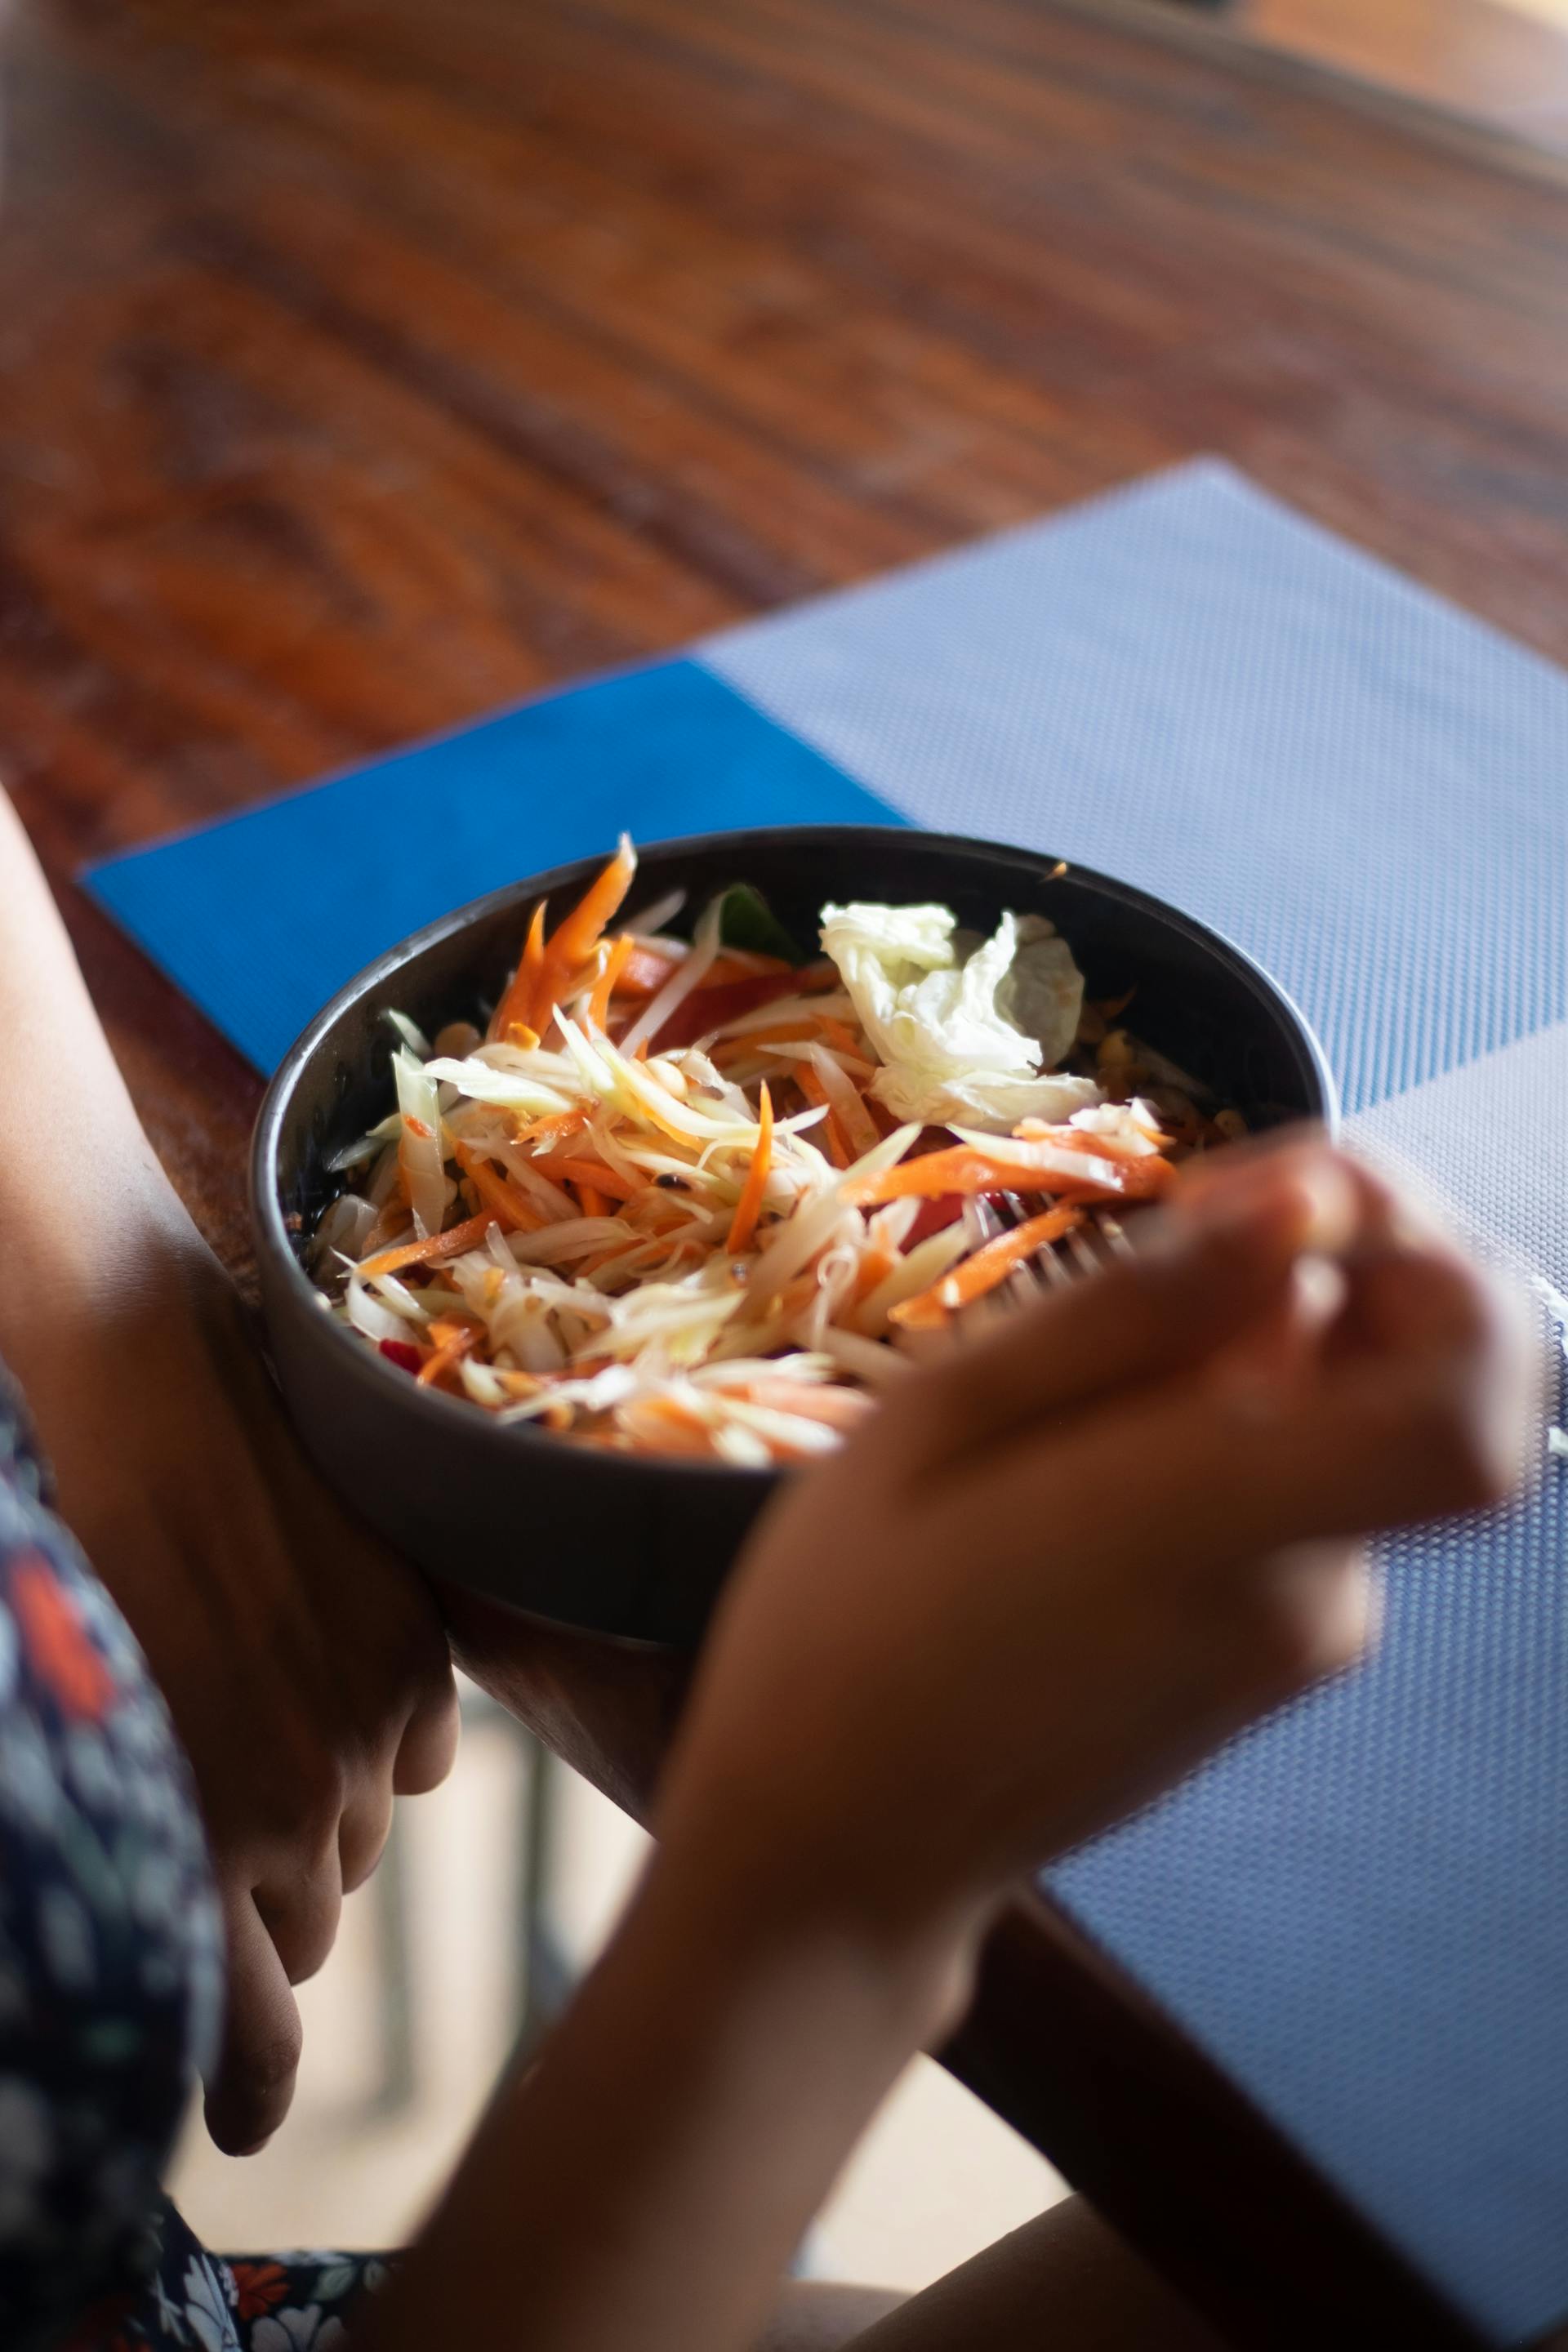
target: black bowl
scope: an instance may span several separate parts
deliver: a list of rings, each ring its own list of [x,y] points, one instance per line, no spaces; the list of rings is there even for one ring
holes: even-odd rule
[[[598,858],[555,869],[460,908],[389,951],[346,987],[307,1029],[280,1066],[260,1112],[253,1146],[252,1198],[263,1300],[277,1376],[303,1442],[327,1478],[368,1521],[426,1569],[544,1618],[628,1640],[693,1643],[775,1473],[588,1450],[528,1424],[503,1426],[465,1401],[420,1388],[323,1312],[300,1259],[300,1242],[337,1188],[324,1163],[391,1107],[389,1008],[404,1012],[429,1032],[495,1002],[517,957],[532,906],[542,895],[564,910],[598,870]],[[895,827],[798,827],[727,833],[644,849],[634,908],[683,887],[692,908],[734,880],[753,882],[803,947],[815,941],[818,908],[827,898],[943,902],[963,924],[989,933],[1003,910],[1046,913],[1068,940],[1094,996],[1137,985],[1136,1031],[1262,1128],[1300,1117],[1333,1122],[1334,1086],[1318,1042],[1295,1005],[1242,951],[1196,922],[1127,885],[1018,849]]]

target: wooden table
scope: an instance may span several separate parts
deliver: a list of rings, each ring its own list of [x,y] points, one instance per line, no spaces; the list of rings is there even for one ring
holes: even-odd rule
[[[0,756],[65,901],[83,961],[158,1145],[216,1245],[244,1272],[242,1154],[258,1081],[69,887],[79,861],[224,811],[511,698],[1022,519],[1191,452],[1218,449],[1309,512],[1544,650],[1568,658],[1567,182],[1554,165],[1248,51],[1207,17],[1044,0],[20,0],[11,47],[8,213],[0,248]],[[1242,2344],[1467,2341],[1225,2085],[1047,1905],[1031,1901],[1005,1924],[952,2063],[1099,2200]],[[647,1788],[677,1699],[672,1682],[620,1654],[563,1641],[515,1669],[508,1696],[626,1801]]]

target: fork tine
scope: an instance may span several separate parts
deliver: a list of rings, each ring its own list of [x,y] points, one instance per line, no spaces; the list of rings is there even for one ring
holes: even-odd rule
[[[1091,1244],[1082,1228],[1075,1227],[1065,1236],[1066,1243],[1081,1273],[1094,1273],[1100,1269],[1102,1259]]]
[[[1072,1280],[1074,1276],[1054,1247],[1047,1247],[1016,1271],[1013,1280],[1021,1296],[1026,1284],[1031,1293],[1054,1286],[1058,1286]],[[1015,1228],[1029,1221],[1035,1212],[1027,1202],[1015,1192],[1000,1195],[999,1211],[1004,1229]]]
[[[1114,1256],[1131,1257],[1134,1253],[1120,1221],[1109,1213],[1097,1212],[1088,1225],[1072,1228],[1060,1241],[1043,1249],[1008,1277],[1008,1286],[1016,1298],[1026,1299],[1044,1288],[1069,1284],[1082,1276],[1100,1271]],[[1039,1213],[1040,1204],[1011,1192],[969,1202],[981,1238],[987,1239],[1017,1228]]]
[[[1028,1270],[1037,1283],[1061,1285],[1101,1269],[1112,1255],[1132,1255],[1121,1223],[1106,1213],[1096,1213],[1087,1226],[1074,1227],[1061,1241],[1038,1254]],[[1011,1193],[1001,1195],[1000,1205],[1005,1224],[1016,1226],[1037,1213],[1041,1204]]]

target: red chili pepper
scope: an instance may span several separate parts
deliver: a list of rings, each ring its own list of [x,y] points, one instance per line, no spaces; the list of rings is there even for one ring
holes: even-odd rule
[[[420,1369],[423,1360],[420,1349],[414,1343],[395,1339],[384,1339],[379,1344],[379,1349],[383,1356],[407,1372],[416,1374]]]

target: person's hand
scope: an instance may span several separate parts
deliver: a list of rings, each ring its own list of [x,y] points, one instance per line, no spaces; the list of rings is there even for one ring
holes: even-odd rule
[[[897,1931],[980,1918],[1011,1880],[1158,1790],[1237,1727],[1357,1655],[1368,1630],[1368,1585],[1357,1539],[1369,1531],[1494,1502],[1518,1475],[1526,1419],[1526,1349],[1508,1302],[1376,1181],[1321,1143],[1216,1159],[1135,1260],[1044,1297],[993,1335],[910,1377],[837,1459],[786,1488],[765,1517],[721,1611],[658,1813],[668,1849],[699,1853],[708,1879],[732,1864],[749,1901],[837,1906]]]
[[[331,1943],[343,1892],[368,1874],[385,1838],[394,1792],[427,1789],[445,1775],[456,1743],[456,1702],[445,1636],[431,1598],[414,1572],[336,1507],[289,1432],[237,1297],[177,1200],[142,1129],[26,839],[0,793],[0,1097],[10,1113],[0,1139],[0,1356],[20,1381],[58,1479],[60,1508],[143,1646],[193,1765],[221,1895],[230,1961],[225,2049],[206,2089],[209,2127],[226,2149],[254,2147],[274,2129],[289,2105],[300,2029],[290,1988],[319,1966]]]
[[[319,1968],[333,1943],[342,1895],[370,1874],[384,1843],[395,1794],[425,1791],[446,1776],[455,1748],[458,1709],[443,1627],[422,1580],[335,1505],[289,1432],[234,1289],[189,1230],[167,1238],[150,1231],[137,1288],[86,1332],[68,1415],[54,1414],[42,1433],[56,1466],[62,1511],[142,1643],[194,1769],[220,1891],[228,1954],[228,2000],[222,2061],[206,2086],[206,2118],[215,2140],[232,2153],[253,2149],[274,2130],[290,2104],[301,2033],[291,1988]]]

